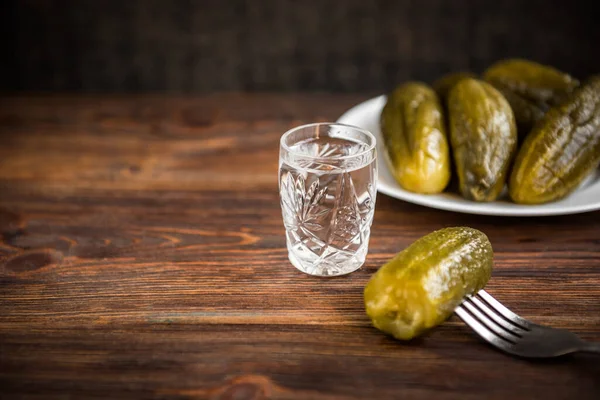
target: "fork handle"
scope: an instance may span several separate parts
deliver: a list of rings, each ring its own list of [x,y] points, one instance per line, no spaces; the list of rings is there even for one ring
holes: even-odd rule
[[[584,342],[579,350],[583,352],[596,353],[600,354],[600,343],[598,342]]]

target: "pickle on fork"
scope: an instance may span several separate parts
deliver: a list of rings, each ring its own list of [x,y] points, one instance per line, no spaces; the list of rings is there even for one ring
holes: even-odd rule
[[[493,268],[493,252],[492,247],[486,235],[478,230],[466,227],[454,227],[439,230],[420,238],[379,269],[370,279],[364,290],[364,299],[367,313],[376,328],[399,339],[408,340],[441,323],[449,317],[466,296],[476,293],[484,287],[489,279]]]

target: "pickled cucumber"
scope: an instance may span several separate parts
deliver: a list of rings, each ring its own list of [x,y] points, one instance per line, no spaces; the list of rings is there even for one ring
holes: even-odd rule
[[[450,178],[449,148],[443,116],[442,108],[435,92],[425,84],[417,82],[409,82],[397,88],[389,97],[381,115],[381,129],[386,149],[386,160],[395,179],[404,189],[418,193],[438,193],[444,190]]]
[[[526,136],[536,122],[542,118],[551,107],[557,105],[569,95],[580,84],[577,80],[569,75],[552,67],[521,59],[509,59],[495,63],[484,72],[484,79],[495,87],[504,95],[514,111],[520,137]]]
[[[493,201],[498,197],[504,187],[508,170],[516,152],[517,140],[516,126],[513,112],[505,98],[495,89],[491,85],[479,80],[466,78],[461,80],[451,89],[448,100],[450,135],[455,164],[459,181],[459,190],[466,199],[478,201]]]
[[[560,199],[575,190],[585,177],[591,173],[600,164],[600,75],[591,79],[571,95],[562,105],[552,108],[528,135],[519,152],[510,178],[509,193],[514,202],[526,204],[535,204],[544,203]]]
[[[443,76],[434,82],[432,86],[445,108],[448,95],[451,89],[461,80],[465,78],[476,78],[476,76],[469,72],[454,72]]]
[[[493,264],[493,252],[492,247],[486,235],[479,231],[468,227],[453,227],[439,230],[420,238],[384,265],[371,277],[364,290],[365,310],[376,328],[399,339],[408,340],[441,323],[448,318],[467,295],[473,294],[485,286],[491,275]]]

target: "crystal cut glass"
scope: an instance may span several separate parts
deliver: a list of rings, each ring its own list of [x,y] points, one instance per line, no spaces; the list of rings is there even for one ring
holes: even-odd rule
[[[334,276],[347,274],[356,270],[364,263],[367,252],[371,225],[375,209],[377,175],[375,137],[367,131],[356,127],[334,123],[316,123],[295,128],[285,133],[281,139],[279,165],[279,186],[282,212],[289,258],[296,268],[308,274],[319,276]]]

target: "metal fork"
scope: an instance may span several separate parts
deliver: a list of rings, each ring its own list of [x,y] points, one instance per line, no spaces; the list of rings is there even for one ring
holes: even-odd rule
[[[494,346],[510,354],[527,358],[545,358],[556,357],[576,352],[583,352],[600,353],[600,343],[586,342],[567,330],[553,328],[536,324],[522,318],[505,307],[483,289],[474,295],[467,297],[454,312],[481,337]]]

